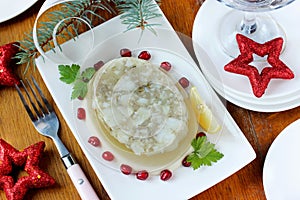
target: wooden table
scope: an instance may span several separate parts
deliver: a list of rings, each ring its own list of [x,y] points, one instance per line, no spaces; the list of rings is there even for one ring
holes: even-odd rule
[[[272,113],[264,113],[256,112],[244,109],[227,102],[227,108],[255,150],[257,158],[252,162],[239,171],[223,181],[209,189],[194,197],[193,200],[208,199],[224,199],[228,200],[235,199],[241,200],[245,199],[262,200],[266,199],[263,188],[262,179],[263,164],[268,149],[275,138],[284,128],[292,122],[300,117],[300,108],[296,108],[288,111]],[[42,161],[41,168],[50,173],[56,180],[57,184],[53,187],[42,189],[32,190],[27,194],[25,199],[30,199],[35,200],[60,199],[71,200],[80,199],[67,174],[54,146],[53,142],[49,139],[41,136],[36,132],[18,98],[17,93],[14,88],[5,87],[0,89],[0,136],[15,147],[20,150],[32,144],[42,140],[46,142],[45,157]],[[175,30],[189,36],[192,36],[192,28],[194,19],[198,10],[201,5],[201,1],[197,0],[162,0],[161,8]],[[35,5],[25,12],[15,18],[0,24],[0,45],[19,40],[24,39],[24,32],[28,33],[32,30],[33,24],[37,13],[43,2],[39,1]],[[110,199],[97,177],[61,115],[56,106],[55,108],[61,123],[60,135],[69,150],[73,152],[88,177],[101,199]],[[46,95],[50,100],[51,98],[38,72],[30,68],[26,75],[32,74],[37,79]],[[21,77],[23,77],[24,66],[18,66],[16,72]],[[4,191],[0,191],[0,199],[5,199]],[[52,99],[50,103],[54,103]]]

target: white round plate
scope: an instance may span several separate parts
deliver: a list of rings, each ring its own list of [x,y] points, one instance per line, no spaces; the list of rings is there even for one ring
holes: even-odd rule
[[[272,144],[268,151],[265,161],[263,171],[263,183],[267,199],[270,200],[293,200],[300,199],[300,171],[299,173],[300,165],[300,158],[299,154],[300,150],[300,120],[297,120],[285,128],[277,137]]]
[[[248,77],[231,73],[225,71],[223,67],[233,59],[226,55],[221,48],[218,39],[219,32],[218,28],[223,16],[233,10],[214,0],[210,0],[204,2],[196,16],[193,29],[193,40],[195,52],[198,60],[201,64],[201,57],[197,50],[200,47],[205,50],[207,54],[212,61],[212,65],[200,65],[203,73],[209,80],[212,84],[212,80],[220,80],[218,81],[214,81],[213,87],[222,85],[224,93],[220,93],[224,98],[241,107],[257,111],[268,112],[283,111],[300,105],[300,101],[295,104],[295,96],[299,96],[300,92],[300,88],[295,86],[300,84],[300,79],[296,78],[300,75],[300,68],[296,67],[300,65],[300,57],[294,56],[294,53],[300,44],[300,40],[297,36],[300,28],[293,25],[299,17],[300,13],[295,10],[300,5],[300,1],[297,1],[285,7],[269,13],[279,22],[286,31],[287,36],[286,47],[280,58],[287,66],[291,68],[295,75],[295,78],[291,80],[271,80],[265,93],[260,99],[254,96]],[[293,14],[286,15],[286,13],[291,13]],[[222,76],[222,80],[218,79]],[[208,18],[211,20],[204,20]]]
[[[219,85],[215,85],[213,81],[212,81],[207,78],[207,79],[211,84],[211,85],[215,90],[216,92],[222,96],[227,100],[246,109],[253,110],[258,110],[261,112],[273,112],[291,109],[297,107],[299,104],[300,94],[296,94],[298,95],[293,97],[295,98],[286,99],[287,101],[269,103],[265,104],[258,102],[252,101],[251,103],[251,100],[247,101],[246,99],[242,99],[242,100],[237,96],[227,92],[225,93],[223,88],[219,89]]]
[[[119,171],[120,165],[125,163],[133,167],[136,171],[141,170],[146,170],[155,174],[166,168],[174,169],[179,167],[182,160],[188,153],[192,139],[194,138],[198,128],[191,126],[189,134],[181,141],[179,146],[174,150],[161,154],[150,156],[139,156],[135,155],[131,152],[115,147],[120,145],[115,142],[100,130],[99,132],[98,124],[95,120],[95,115],[88,103],[88,100],[75,100],[73,103],[73,109],[75,117],[79,107],[86,109],[86,119],[84,120],[75,119],[76,121],[77,130],[80,134],[80,138],[85,146],[94,158],[106,166],[115,170]],[[140,33],[139,31],[129,31],[129,32],[118,34],[113,36],[97,46],[87,57],[86,61],[82,65],[83,68],[91,67],[97,62],[102,61],[105,63],[115,58],[120,57],[119,53],[122,48],[128,48],[132,50],[132,57],[137,57],[141,51],[147,51],[151,54],[151,58],[149,61],[158,66],[165,61],[171,62],[172,66],[171,70],[167,72],[173,79],[177,81],[182,77],[185,77],[190,81],[190,86],[184,90],[188,94],[191,86],[196,86],[199,92],[218,120],[219,124],[222,124],[225,114],[222,110],[217,109],[214,104],[213,93],[208,84],[197,75],[199,70],[197,66],[179,55],[167,49],[163,49],[149,46],[142,47],[138,40]],[[158,31],[160,37],[148,35],[151,37],[150,41],[154,43],[159,39],[164,38],[170,38],[170,31],[162,29]],[[100,147],[95,147],[88,143],[88,139],[92,136],[97,136],[103,145]],[[100,156],[106,151],[109,151],[113,153],[116,159],[112,162],[108,162]],[[216,134],[208,134],[208,139],[214,143],[216,143],[219,138],[222,131],[220,131]],[[195,121],[191,124],[197,124],[196,119],[194,118],[189,121]]]
[[[4,0],[0,0],[0,23],[8,20],[13,18],[22,13],[33,5],[38,0],[24,0],[18,1]]]
[[[190,128],[189,134],[181,141],[179,146],[174,150],[160,154],[148,156],[142,155],[140,156],[136,155],[113,138],[104,133],[103,129],[99,128],[99,124],[96,119],[96,114],[91,107],[91,96],[82,100],[73,101],[74,116],[77,112],[77,108],[84,108],[86,112],[86,119],[84,120],[76,119],[77,130],[81,133],[80,136],[86,147],[95,158],[100,162],[110,168],[119,171],[121,164],[126,164],[132,166],[135,171],[144,170],[156,174],[165,168],[177,168],[180,164],[183,157],[187,155],[192,140],[197,132],[197,128],[193,125],[197,124],[196,119],[190,119],[193,121],[192,130]],[[190,64],[183,59],[168,51],[160,49],[147,47],[147,48],[133,50],[133,57],[137,57],[138,53],[144,50],[150,52],[153,58],[151,61],[157,65],[164,61],[172,62],[172,71],[179,69],[182,66],[189,66]],[[86,63],[83,64],[83,67],[93,66],[90,62],[96,63],[100,60],[105,62],[105,63],[109,61],[101,55],[106,45],[110,45],[113,41],[109,40],[96,48],[88,58]],[[112,152],[115,158],[113,162],[109,162],[103,159],[101,156],[106,151]],[[89,138],[95,135],[101,142],[101,146],[95,147],[88,142]],[[111,53],[112,58],[117,58],[120,50],[114,49],[115,54]],[[112,40],[120,37],[119,36],[112,38]]]

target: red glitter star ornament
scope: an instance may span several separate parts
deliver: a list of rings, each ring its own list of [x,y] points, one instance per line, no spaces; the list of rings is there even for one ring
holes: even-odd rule
[[[0,138],[0,186],[5,192],[8,200],[22,200],[28,190],[32,188],[38,188],[47,187],[55,184],[55,180],[49,175],[40,169],[38,165],[43,151],[46,144],[42,141],[32,145],[26,148],[22,151],[19,151],[6,142]],[[29,176],[24,176],[19,178],[15,184],[13,177],[8,174],[12,173],[14,165],[20,167],[24,166],[25,173],[26,171]]]
[[[225,71],[243,75],[247,76],[249,78],[252,88],[253,92],[256,97],[260,97],[264,94],[267,87],[271,79],[290,79],[294,78],[294,74],[279,58],[281,51],[283,43],[283,38],[276,38],[265,43],[261,44],[254,41],[240,34],[237,34],[236,37],[240,52],[239,56],[230,62],[224,67]],[[258,69],[250,64],[253,60],[253,53],[262,57],[267,55],[267,61],[272,67],[268,66],[262,69],[261,73],[259,73]]]
[[[11,43],[1,46],[0,47],[0,86],[14,86],[14,84],[19,84],[19,79],[12,71],[11,66],[13,63],[12,64],[12,59],[19,50],[20,49],[16,46],[20,44],[16,42],[12,43]]]

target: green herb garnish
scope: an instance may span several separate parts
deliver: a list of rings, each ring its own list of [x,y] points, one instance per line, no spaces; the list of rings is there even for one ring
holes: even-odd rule
[[[86,96],[88,89],[88,83],[92,78],[95,73],[96,70],[92,67],[85,69],[81,74],[80,71],[80,66],[76,64],[72,64],[71,66],[69,65],[59,65],[58,67],[60,75],[60,80],[65,83],[68,84],[74,84],[72,90],[71,99],[82,98]]]
[[[191,163],[191,165],[193,168],[195,170],[201,167],[202,166],[211,166],[213,162],[216,162],[221,159],[224,155],[216,150],[215,148],[215,144],[211,143],[208,141],[206,136],[201,136],[203,137],[199,137],[192,140],[191,145],[193,147],[194,151],[190,154],[188,155],[187,160],[187,161]]]

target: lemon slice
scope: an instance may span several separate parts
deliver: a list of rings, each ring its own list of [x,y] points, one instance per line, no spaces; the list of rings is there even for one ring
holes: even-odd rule
[[[200,125],[203,129],[205,131],[209,133],[214,133],[218,132],[221,128],[221,127],[211,111],[209,107],[208,107],[200,96],[200,95],[195,86],[192,86],[190,90],[190,100],[192,108],[196,115],[197,120]]]

